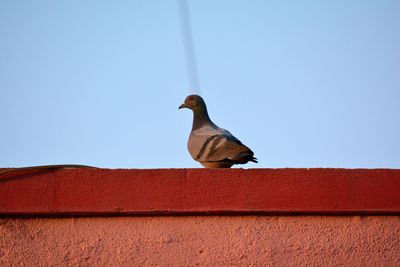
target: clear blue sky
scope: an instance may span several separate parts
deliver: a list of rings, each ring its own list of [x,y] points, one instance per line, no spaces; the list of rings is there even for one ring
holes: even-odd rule
[[[400,168],[400,0],[312,1],[211,1],[189,1],[193,35],[200,79],[200,94],[206,99],[211,117],[216,124],[229,130],[254,151],[260,164],[249,164],[243,167],[333,167]],[[0,167],[71,163],[117,168],[159,168],[200,167],[188,154],[186,144],[193,117],[189,110],[177,110],[190,91],[186,69],[176,1],[34,1],[2,0],[0,4]]]

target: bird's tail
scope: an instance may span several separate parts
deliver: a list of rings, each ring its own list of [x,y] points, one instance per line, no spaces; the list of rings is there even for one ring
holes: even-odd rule
[[[258,163],[258,159],[256,157],[252,157],[249,161],[256,163]]]

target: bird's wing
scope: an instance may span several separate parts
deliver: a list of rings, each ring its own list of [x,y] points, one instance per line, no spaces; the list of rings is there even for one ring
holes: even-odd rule
[[[228,160],[240,163],[249,161],[249,160],[254,154],[248,147],[244,145],[228,131],[220,128],[206,128],[192,132],[189,139],[188,146],[190,152],[193,158],[198,161],[207,161],[207,162]]]

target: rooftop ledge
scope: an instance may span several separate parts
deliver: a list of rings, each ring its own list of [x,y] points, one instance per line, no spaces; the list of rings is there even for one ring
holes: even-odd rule
[[[210,214],[214,215],[233,214],[243,215],[250,214],[283,214],[294,215],[298,214],[349,215],[400,214],[400,169],[255,169],[115,169],[80,168],[70,169],[23,171],[0,174],[0,216],[104,216],[127,215],[181,215]]]

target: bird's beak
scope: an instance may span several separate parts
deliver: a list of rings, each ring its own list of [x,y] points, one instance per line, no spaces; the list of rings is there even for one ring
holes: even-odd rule
[[[187,107],[184,103],[180,105],[178,109],[187,108]]]

